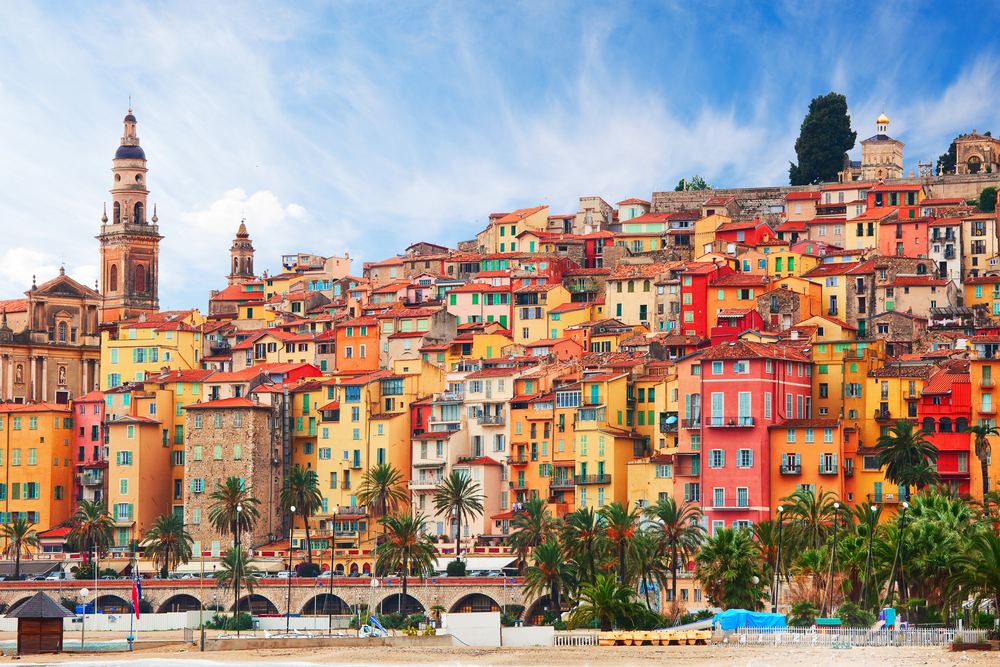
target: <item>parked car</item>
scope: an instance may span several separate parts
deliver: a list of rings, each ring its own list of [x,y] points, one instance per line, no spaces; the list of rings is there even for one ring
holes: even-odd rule
[[[45,581],[58,581],[66,579],[64,572],[56,572],[52,573],[45,577]]]

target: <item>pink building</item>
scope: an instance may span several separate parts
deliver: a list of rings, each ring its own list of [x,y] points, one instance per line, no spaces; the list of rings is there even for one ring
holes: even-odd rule
[[[678,363],[679,405],[683,406],[684,414],[675,468],[676,483],[683,485],[686,500],[699,501],[713,533],[720,528],[744,527],[772,517],[770,478],[771,469],[769,427],[786,419],[808,419],[811,415],[811,363],[809,358],[790,346],[740,340],[707,348]]]
[[[505,284],[488,284],[484,282],[475,282],[451,289],[447,293],[447,309],[449,314],[457,318],[458,324],[467,324],[471,322],[497,322],[507,330],[511,325],[511,288],[508,277]]]
[[[104,471],[107,467],[107,461],[103,455],[104,435],[102,426],[105,412],[105,395],[99,391],[93,391],[73,401],[74,431],[74,452],[76,463],[73,498],[76,503],[82,500],[93,502],[101,502],[105,500],[104,480]]]

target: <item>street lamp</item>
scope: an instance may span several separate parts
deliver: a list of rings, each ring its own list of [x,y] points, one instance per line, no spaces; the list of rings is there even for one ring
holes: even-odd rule
[[[828,585],[830,596],[829,612],[832,616],[833,598],[833,585],[834,569],[836,557],[837,539],[837,529],[839,521],[839,503],[835,501],[834,506],[833,533],[833,549],[831,557],[830,576]]]
[[[84,649],[86,608],[86,599],[89,595],[90,591],[85,587],[79,590],[79,594],[83,603],[83,610],[81,616],[81,653]]]
[[[865,585],[864,608],[867,612],[868,609],[868,597],[870,585],[870,573],[872,553],[872,545],[874,529],[876,505],[869,506],[871,511],[870,522],[870,533],[866,566]]]
[[[292,548],[292,538],[294,527],[294,517],[296,508],[293,504],[289,509],[290,513],[289,540],[289,555],[288,578],[286,605],[286,634],[290,633],[290,596],[291,589],[292,559],[293,555]]]
[[[780,591],[781,550],[782,544],[782,538],[781,538],[783,522],[783,514],[786,509],[782,506],[778,506],[779,517],[778,532],[778,544],[777,561],[775,571],[775,586],[773,587],[774,597],[772,609],[772,613],[777,613],[778,599]]]
[[[240,587],[240,583],[241,557],[242,553],[240,535],[240,520],[242,509],[242,505],[237,503],[236,510],[237,514],[235,538],[235,546],[236,550],[234,566],[236,571],[234,576],[235,596],[235,613],[234,617],[236,622],[237,638],[240,638],[240,599],[239,595]]]

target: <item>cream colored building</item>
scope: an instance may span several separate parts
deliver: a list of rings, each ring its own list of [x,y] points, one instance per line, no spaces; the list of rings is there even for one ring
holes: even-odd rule
[[[882,113],[877,120],[877,130],[876,134],[862,141],[861,180],[870,181],[877,181],[883,179],[895,179],[904,177],[903,162],[903,143],[888,136],[889,119]]]

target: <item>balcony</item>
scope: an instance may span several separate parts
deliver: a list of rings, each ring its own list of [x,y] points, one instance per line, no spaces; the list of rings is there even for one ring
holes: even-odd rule
[[[518,480],[510,482],[510,487],[515,489],[522,490],[528,488],[527,481],[523,479],[518,479]]]
[[[754,426],[754,418],[750,416],[729,416],[727,417],[709,417],[705,419],[705,425],[711,427],[750,427]]]
[[[675,464],[673,471],[675,477],[700,477],[700,466],[692,465]]]
[[[434,489],[443,481],[444,477],[434,478],[412,479],[408,481],[408,487],[412,490],[421,490]]]
[[[910,494],[886,493],[882,494],[867,494],[867,498],[869,502],[888,504],[897,504],[902,502],[906,502],[910,500]]]
[[[337,512],[337,516],[366,516],[367,512],[366,506],[340,506]]]
[[[502,426],[506,423],[504,414],[498,414],[490,415],[484,414],[477,417],[477,422],[479,425]]]
[[[979,386],[982,388],[993,388],[996,384],[994,380],[990,377],[984,377],[979,380]]]
[[[865,284],[857,284],[856,282],[854,289],[855,293],[858,294],[862,295],[866,293],[866,288]]]
[[[785,475],[800,475],[802,471],[801,465],[781,465],[780,468],[780,474]]]
[[[603,397],[599,395],[590,394],[588,395],[584,395],[582,398],[583,405],[588,406],[599,406],[604,405]]]
[[[528,457],[524,455],[517,456],[512,456],[507,459],[508,465],[516,466],[527,465],[529,461]]]
[[[913,391],[908,391],[904,392],[906,400],[919,400],[922,392],[919,390],[915,390]]]
[[[854,476],[854,471],[853,467],[851,467],[845,466],[843,472],[845,478],[852,477]]]
[[[340,488],[343,490],[350,490],[351,488],[351,482],[349,481],[343,481]]]
[[[670,423],[665,423],[663,422],[659,423],[659,432],[664,434],[671,433],[676,433],[678,430],[678,423],[676,419]]]
[[[115,524],[119,526],[129,526],[134,523],[133,514],[118,514],[116,513],[114,517]]]
[[[96,486],[103,485],[103,474],[99,473],[95,474],[89,471],[81,475],[81,483],[85,486]]]
[[[686,419],[682,420],[682,428],[692,430],[696,430],[700,429],[700,418],[693,419]]]
[[[598,484],[602,485],[611,483],[611,475],[605,474],[603,475],[597,474],[595,475],[579,475],[574,477],[575,485],[585,485]]]
[[[819,475],[837,475],[838,471],[837,467],[833,465],[829,465],[819,464]]]
[[[874,417],[875,421],[880,422],[884,422],[888,421],[891,417],[890,410],[876,410],[874,413]]]
[[[569,478],[554,480],[550,482],[549,487],[552,491],[573,489],[575,487],[574,478]]]
[[[996,405],[992,403],[988,404],[984,404],[986,403],[980,405],[978,410],[979,414],[990,415],[996,414]]]
[[[715,509],[734,509],[736,510],[749,508],[749,498],[743,498],[727,497],[723,498],[710,496],[706,499],[709,501],[709,506]]]

